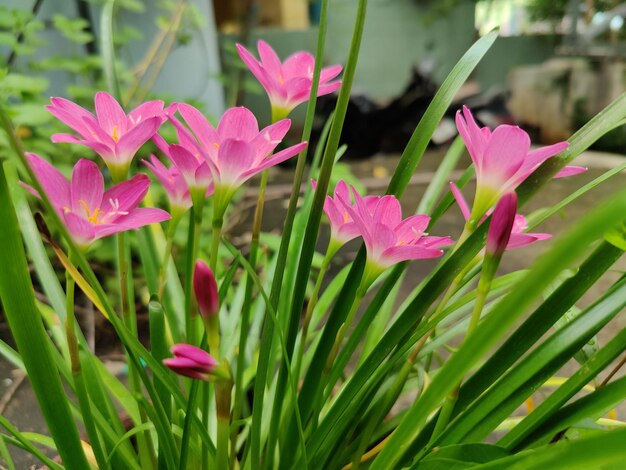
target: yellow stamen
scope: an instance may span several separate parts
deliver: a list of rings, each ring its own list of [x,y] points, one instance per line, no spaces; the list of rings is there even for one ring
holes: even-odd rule
[[[218,149],[220,145],[219,144],[218,142],[214,142],[213,145],[216,149]]]
[[[345,212],[344,213],[344,223],[348,223],[349,221],[349,215],[347,211]]]
[[[95,225],[98,225],[102,223],[102,222],[98,220],[99,215],[104,215],[104,213],[100,208],[96,208],[91,214],[91,212],[85,201],[81,199],[79,202],[82,206],[85,211],[87,218],[87,220]]]
[[[119,141],[119,137],[117,134],[118,129],[118,125],[114,125],[113,128],[112,133],[112,137],[116,143]]]

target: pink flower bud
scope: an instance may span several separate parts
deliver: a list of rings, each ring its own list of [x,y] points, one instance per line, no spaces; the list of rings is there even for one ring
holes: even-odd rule
[[[163,364],[177,374],[196,379],[207,381],[218,365],[218,362],[207,352],[197,347],[187,344],[177,344],[170,348],[175,357],[162,360]]]
[[[213,273],[207,264],[201,260],[197,260],[194,269],[193,286],[200,314],[205,317],[217,315],[219,308],[219,296],[216,281]]]
[[[488,232],[486,246],[486,253],[490,256],[501,256],[505,250],[509,241],[515,220],[517,211],[517,197],[515,192],[511,192],[504,195],[498,202],[494,210]]]

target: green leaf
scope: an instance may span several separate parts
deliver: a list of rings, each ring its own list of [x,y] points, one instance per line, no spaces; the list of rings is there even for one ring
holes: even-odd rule
[[[497,443],[512,450],[518,450],[526,446],[528,435],[537,429],[562,406],[603,370],[626,349],[626,329],[623,329],[605,346],[599,350],[562,385],[548,397],[531,413],[526,417]]]
[[[556,332],[521,361],[494,384],[474,403],[451,424],[449,429],[435,442],[447,445],[464,441],[481,441],[501,422],[507,417],[544,382],[553,375],[595,334],[626,306],[626,278],[624,278],[605,295],[599,299],[574,320]]]
[[[483,322],[439,371],[431,384],[410,409],[383,450],[373,463],[372,469],[390,468],[400,460],[410,443],[417,435],[430,413],[439,405],[441,400],[458,384],[468,370],[475,365],[486,352],[498,342],[505,333],[561,271],[566,268],[582,254],[588,246],[621,219],[626,210],[626,191],[621,191],[594,211],[589,213],[577,224],[555,240],[552,248],[537,261],[525,277],[521,280],[516,289],[512,291],[499,302]]]
[[[444,468],[464,468],[496,460],[510,455],[510,452],[501,447],[487,444],[475,443],[463,444],[440,447],[433,451],[421,461],[410,468],[413,470],[432,470],[441,469],[442,460],[456,462],[455,466]]]
[[[521,453],[485,464],[473,467],[478,470],[518,470],[535,469],[568,470],[609,469],[616,469],[621,468],[626,460],[626,447],[624,443],[626,439],[626,429],[615,430],[570,442],[562,441],[552,445]]]
[[[50,348],[50,343],[42,324],[38,310],[34,302],[34,292],[23,247],[16,215],[5,177],[3,166],[0,170],[0,218],[3,222],[3,228],[0,232],[0,265],[4,267],[0,272],[0,295],[7,320],[20,353],[49,429],[56,442],[60,454],[66,466],[78,469],[89,467],[81,445],[77,429],[71,416],[66,394],[62,386]]]

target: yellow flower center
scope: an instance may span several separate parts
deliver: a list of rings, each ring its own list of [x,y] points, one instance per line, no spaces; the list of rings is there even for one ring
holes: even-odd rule
[[[88,221],[95,225],[98,225],[102,223],[102,222],[98,220],[98,216],[99,217],[105,213],[99,208],[96,208],[92,213],[89,208],[85,201],[81,199],[79,202],[82,206],[86,214],[87,218]]]
[[[119,137],[117,133],[118,131],[118,125],[114,125],[113,128],[112,133],[112,137],[116,143],[119,141]]]

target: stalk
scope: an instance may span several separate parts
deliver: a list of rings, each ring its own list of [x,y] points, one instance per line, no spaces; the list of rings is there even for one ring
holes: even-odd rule
[[[159,272],[158,283],[158,291],[157,295],[160,303],[162,303],[167,280],[167,269],[171,255],[175,232],[181,217],[176,218],[171,220],[168,229],[166,236],[166,244]]]
[[[240,333],[237,357],[234,390],[235,388],[232,418],[234,423],[241,417],[244,390],[243,389],[243,375],[245,368],[245,353],[247,340],[249,332],[250,318],[252,304],[251,300],[254,283],[252,278],[248,275],[246,278],[246,283],[243,307],[241,316]],[[265,194],[269,172],[266,170],[262,172],[259,188],[259,193],[253,221],[252,236],[250,248],[249,262],[252,269],[256,269],[258,254],[258,248],[264,208]],[[238,433],[238,427],[233,426],[230,437],[231,441],[230,445],[231,453],[230,463],[232,468],[236,457],[236,448]]]
[[[294,368],[293,376],[299,378],[303,358],[306,347],[306,345],[310,323],[314,309],[317,303],[322,284],[332,258],[340,246],[333,240],[331,240],[318,274],[314,288],[308,303],[303,322],[301,338]]]
[[[75,332],[75,311],[74,306],[75,282],[70,274],[66,271],[66,321],[65,328],[71,366],[72,375],[84,425],[97,463],[99,468],[104,469],[108,469],[107,459],[100,440],[91,410],[89,398],[83,377],[79,354],[79,347],[77,338]]]
[[[190,225],[188,235],[188,248],[186,262],[185,291],[186,334],[188,344],[196,344],[195,331],[195,320],[197,313],[197,307],[193,293],[193,273],[195,260],[197,259],[199,242],[203,217],[202,211],[204,199],[199,198],[194,200],[194,204],[190,212]]]

